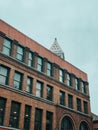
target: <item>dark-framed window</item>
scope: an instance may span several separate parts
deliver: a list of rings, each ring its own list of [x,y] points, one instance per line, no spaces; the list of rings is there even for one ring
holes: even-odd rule
[[[68,106],[69,108],[73,108],[73,96],[69,94],[68,95]]]
[[[66,75],[67,79],[66,77],[67,83],[68,86],[72,86],[72,81],[71,74],[67,73],[67,77]]]
[[[61,130],[73,130],[73,126],[72,121],[70,118],[65,116],[62,120],[61,123]]]
[[[11,105],[11,109],[9,123],[10,128],[11,127],[18,128],[19,127],[19,123],[20,109],[20,103],[12,101]]]
[[[34,130],[42,130],[42,110],[37,108],[35,110],[35,117]]]
[[[53,87],[48,85],[47,86],[46,90],[47,88],[47,98],[45,99],[52,101],[53,95]]]
[[[80,90],[80,83],[78,78],[75,78],[75,86],[76,90]]]
[[[77,110],[80,111],[81,111],[81,99],[77,98]]]
[[[24,48],[22,46],[18,45],[17,48],[16,60],[17,58],[18,60],[23,62],[24,60]]]
[[[79,130],[89,130],[88,125],[87,123],[83,121],[84,122],[81,122]]]
[[[26,92],[31,93],[32,93],[32,87],[33,79],[31,77],[27,77],[27,81]]]
[[[61,105],[65,105],[65,92],[61,91],[60,92],[60,103]]]
[[[25,109],[24,120],[24,130],[30,130],[30,125],[31,113],[31,106],[25,105]]]
[[[87,93],[86,86],[85,82],[82,81],[81,83],[82,87],[82,93],[86,93],[85,94]]]
[[[52,76],[52,63],[48,62],[47,65],[47,74],[48,76]]]
[[[0,125],[3,125],[5,113],[5,110],[6,106],[5,108],[6,104],[6,99],[1,97],[0,98]]]
[[[23,75],[19,72],[15,71],[14,78],[14,88],[19,89],[21,90],[22,88],[22,83]]]
[[[87,114],[88,114],[88,103],[85,101],[83,101],[84,109],[84,113]]]
[[[4,39],[3,48],[2,52],[4,53],[2,54],[7,54],[5,55],[9,56],[11,55],[12,47],[12,41],[8,39]]]
[[[9,68],[4,66],[0,65],[0,83],[3,84],[8,85],[9,75]]]
[[[46,113],[46,130],[54,130],[52,129],[53,121],[53,113],[48,111]]]
[[[43,58],[42,57],[38,57],[37,66],[37,70],[41,72],[43,71]]]
[[[29,52],[28,57],[28,66],[33,67],[33,52]]]
[[[43,95],[43,83],[39,81],[37,81],[36,84],[36,96],[38,97],[42,97]]]
[[[59,80],[60,82],[64,82],[64,72],[61,68],[59,71]]]

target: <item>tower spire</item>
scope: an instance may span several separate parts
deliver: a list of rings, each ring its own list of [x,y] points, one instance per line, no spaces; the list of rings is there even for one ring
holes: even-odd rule
[[[63,50],[61,48],[58,43],[57,38],[55,38],[53,43],[51,47],[50,46],[50,50],[58,56],[62,58],[63,59],[65,59]]]

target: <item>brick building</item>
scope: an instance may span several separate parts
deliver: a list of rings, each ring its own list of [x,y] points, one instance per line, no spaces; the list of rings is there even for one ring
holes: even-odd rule
[[[58,56],[49,50],[45,48],[36,42],[6,23],[0,19],[0,130],[31,130],[93,130],[91,112],[90,107],[89,86],[87,76],[87,74],[79,69],[68,62],[64,60],[64,55],[61,51],[60,56]],[[55,38],[55,43],[57,40]]]

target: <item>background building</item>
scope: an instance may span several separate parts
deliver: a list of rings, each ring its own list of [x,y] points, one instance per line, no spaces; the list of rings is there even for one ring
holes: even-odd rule
[[[57,42],[57,38],[51,48],[51,51],[45,48],[36,42],[1,20],[0,21],[0,130],[6,129],[8,130],[12,129],[29,130],[91,130],[93,129],[91,112],[90,107],[89,86],[87,76],[87,74],[71,64],[64,60],[64,54]],[[55,53],[55,49],[58,51]]]

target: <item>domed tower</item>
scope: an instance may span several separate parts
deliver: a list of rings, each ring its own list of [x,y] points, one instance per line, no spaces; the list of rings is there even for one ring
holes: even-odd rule
[[[57,39],[56,37],[51,47],[50,46],[50,50],[58,56],[62,58],[63,59],[65,59],[64,53],[62,49],[61,48],[58,43]]]

